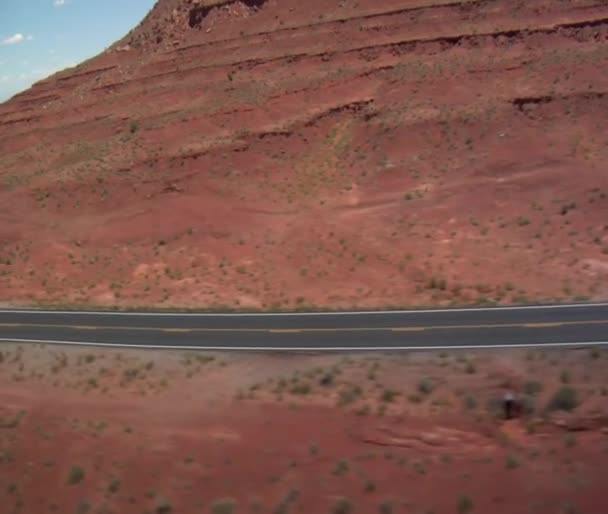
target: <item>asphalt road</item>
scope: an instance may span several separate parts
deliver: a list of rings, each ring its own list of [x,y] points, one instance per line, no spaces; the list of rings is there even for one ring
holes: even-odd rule
[[[548,306],[371,312],[267,314],[138,313],[23,310],[0,310],[0,343],[9,341],[103,345],[134,347],[251,350],[379,350],[429,348],[473,348],[529,346],[583,346],[595,344],[608,344],[608,303]]]

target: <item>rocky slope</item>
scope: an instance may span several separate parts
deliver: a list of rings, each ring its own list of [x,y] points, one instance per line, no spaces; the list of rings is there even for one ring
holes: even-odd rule
[[[256,308],[338,307],[608,297],[608,4],[602,0],[459,1],[449,0],[266,0],[228,1],[160,0],[141,25],[100,56],[41,82],[0,106],[0,301],[13,304],[47,302],[84,304]]]

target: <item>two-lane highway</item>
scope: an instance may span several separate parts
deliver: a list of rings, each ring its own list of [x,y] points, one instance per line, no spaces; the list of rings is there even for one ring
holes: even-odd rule
[[[534,346],[583,346],[595,344],[608,344],[608,303],[587,304],[397,311],[298,313],[172,313],[0,310],[0,342],[7,341],[134,347],[246,350],[388,350],[426,348],[472,348]]]

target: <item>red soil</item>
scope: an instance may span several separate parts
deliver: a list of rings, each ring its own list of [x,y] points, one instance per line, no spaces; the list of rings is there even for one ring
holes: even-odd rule
[[[336,502],[346,498],[354,513],[422,513],[490,512],[575,513],[598,514],[604,513],[608,449],[608,398],[603,381],[607,355],[582,353],[480,354],[473,357],[478,372],[467,375],[462,356],[409,355],[403,358],[380,356],[341,360],[333,357],[251,358],[191,356],[183,358],[172,354],[62,351],[29,348],[24,351],[5,345],[0,373],[0,494],[3,514],[55,512],[120,514],[213,512],[210,507],[222,498],[234,498],[241,512],[337,513]],[[520,393],[532,377],[544,387],[535,398],[538,413],[559,386],[560,371],[566,369],[582,403],[572,414],[535,418],[536,414],[507,422],[500,421],[485,405],[500,396],[506,383]],[[71,470],[79,465],[85,477],[74,485],[68,483]],[[435,387],[429,394],[420,393],[418,384],[425,376]],[[391,403],[383,403],[381,397],[387,388],[399,394]],[[324,373],[334,373],[333,385],[318,385]],[[311,386],[309,394],[294,394],[293,384]],[[362,391],[348,402],[345,393],[358,384]],[[472,510],[457,509],[464,496],[472,501]],[[165,499],[173,510],[161,510]],[[286,385],[281,389],[281,373]]]
[[[0,106],[0,294],[5,302],[252,308],[336,307],[458,303],[608,296],[608,5],[596,0],[467,1],[407,0],[221,2],[211,10],[184,0],[161,0],[141,25],[109,51],[73,69],[55,75]]]

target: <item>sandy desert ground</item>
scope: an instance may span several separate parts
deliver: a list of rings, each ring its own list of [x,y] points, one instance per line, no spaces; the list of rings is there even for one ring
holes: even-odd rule
[[[598,349],[546,351],[314,355],[172,353],[7,345],[0,346],[0,493],[3,514],[73,513],[78,514],[262,513],[461,514],[474,513],[603,514],[606,504],[608,449],[608,351]],[[524,407],[520,417],[506,421],[501,417],[500,400],[506,390],[514,391]]]

